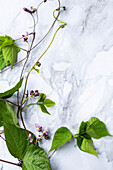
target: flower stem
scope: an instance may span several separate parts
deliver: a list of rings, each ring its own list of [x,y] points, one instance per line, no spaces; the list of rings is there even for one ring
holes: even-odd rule
[[[32,47],[31,51],[32,50],[36,47],[45,39],[52,29],[56,21],[56,19],[55,19],[50,28],[43,38],[33,47]],[[58,18],[60,14],[60,12],[59,10],[57,17],[55,18]],[[58,8],[60,8],[60,0],[58,0],[59,6]]]
[[[59,29],[63,27],[60,25],[54,34],[52,39],[50,43],[46,49],[36,62],[32,67],[28,73],[26,79],[24,90],[24,93],[23,94],[21,106],[22,106],[23,101],[26,89],[27,85],[27,82],[30,74],[33,69],[37,63],[38,61],[39,63],[39,61],[44,55],[48,50],[52,44],[58,31],[61,30]]]
[[[29,104],[23,107],[22,109],[23,109],[32,105],[36,105],[38,103],[33,103]]]
[[[18,105],[6,99],[0,98],[0,100],[2,100],[12,104],[18,107]]]
[[[35,94],[35,93],[35,92],[31,94],[33,95],[31,95],[25,99],[22,103],[22,106],[24,104],[26,100],[27,100]]]
[[[53,156],[56,151],[56,148],[49,157],[49,159]]]
[[[0,159],[0,161],[7,163],[18,166],[21,166],[17,163],[15,163],[7,161]]]
[[[6,141],[0,134],[0,138],[4,140],[6,143]]]

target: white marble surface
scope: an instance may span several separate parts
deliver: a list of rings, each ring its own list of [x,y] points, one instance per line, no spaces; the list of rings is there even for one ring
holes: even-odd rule
[[[37,135],[37,133],[34,127],[34,123],[38,123],[43,126],[48,126],[52,136],[58,127],[65,125],[65,126],[69,127],[73,134],[75,133],[79,125],[82,120],[87,121],[90,117],[95,116],[104,121],[110,133],[113,134],[113,57],[113,0],[61,0],[61,5],[66,6],[67,10],[61,13],[60,19],[68,23],[66,27],[58,32],[54,42],[49,50],[41,61],[42,65],[40,71],[40,76],[33,72],[30,76],[27,88],[28,90],[37,89],[41,92],[46,93],[49,98],[53,99],[56,103],[54,107],[49,109],[51,116],[41,113],[37,106],[25,110],[24,117],[27,127]],[[67,144],[57,151],[51,159],[52,170],[109,170],[113,170],[113,138],[108,137],[98,140],[94,140],[95,147],[98,154],[99,158],[89,154],[80,151],[76,145],[75,140]],[[32,31],[28,28],[31,26],[31,18],[24,12],[22,8],[36,5],[41,1],[33,0],[0,0],[0,33],[9,35],[15,39],[19,37],[27,31]],[[37,42],[44,35],[49,28],[53,20],[52,13],[54,9],[58,7],[57,0],[47,0],[49,1],[41,6],[39,12],[39,24],[37,27]],[[13,69],[0,74],[0,91],[2,92],[15,85],[19,78],[24,61]],[[32,53],[25,69],[24,76],[26,76],[29,69],[34,62],[44,50],[46,48],[59,24],[57,22],[49,35]],[[0,159],[16,161],[7,151],[4,143],[0,139]],[[1,169],[6,170],[10,169],[15,170],[21,169],[14,166],[1,163],[0,164]],[[50,149],[51,141],[45,141],[42,145],[47,152],[49,147]],[[25,52],[19,52],[18,61],[25,57]],[[12,102],[16,100],[16,94],[11,98]],[[17,45],[25,46],[23,42],[21,42]]]

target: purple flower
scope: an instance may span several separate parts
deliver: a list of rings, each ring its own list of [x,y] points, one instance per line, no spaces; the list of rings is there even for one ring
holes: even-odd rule
[[[42,140],[42,136],[40,135],[38,135],[37,140],[37,141],[41,141]]]
[[[0,130],[0,134],[4,133],[4,130]]]
[[[30,94],[31,96],[34,92],[32,89],[30,92]]]
[[[31,141],[29,142],[32,143],[33,141],[33,137],[32,139],[31,135],[30,133],[27,140]]]
[[[48,131],[47,127],[46,127],[43,132],[43,136],[44,136],[48,135]]]
[[[43,137],[47,140],[50,138],[48,137],[50,136],[46,135]]]
[[[40,126],[36,123],[35,122],[35,126],[38,132],[41,132],[42,130],[42,126]]]
[[[32,14],[33,13],[37,11],[37,9],[35,8],[33,8],[33,5],[30,10]]]
[[[27,31],[25,35],[23,35],[21,36],[25,39],[23,40],[26,41],[28,40],[28,37],[29,33]]]
[[[29,9],[24,7],[23,10],[31,14],[37,11],[37,9],[32,7],[31,7],[29,11]]]
[[[38,90],[35,90],[34,96],[39,96],[39,94]]]

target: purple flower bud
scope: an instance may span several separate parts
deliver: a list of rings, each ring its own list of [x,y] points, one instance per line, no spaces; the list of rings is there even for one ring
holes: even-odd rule
[[[40,95],[39,94],[37,91],[34,95],[35,97]]]
[[[43,136],[44,136],[48,135],[48,131],[47,127],[46,127],[43,132]]]
[[[40,67],[41,65],[41,63],[39,62],[37,62],[37,66]]]
[[[27,140],[31,141],[29,142],[32,143],[33,141],[33,137],[32,139],[31,135],[30,133]]]
[[[63,6],[63,10],[66,10],[66,8],[67,7]]]
[[[21,36],[25,39],[23,40],[26,41],[28,40],[28,37],[29,33],[27,31],[25,35],[23,35]]]
[[[48,137],[50,136],[46,135],[43,137],[47,140],[50,138]]]
[[[27,12],[28,12],[28,9],[25,7],[22,9]]]
[[[31,96],[34,92],[32,89],[30,92],[30,94]]]
[[[37,9],[32,7],[31,7],[30,11],[32,12],[30,13],[33,13],[37,11]]]
[[[42,126],[40,126],[36,123],[35,122],[35,126],[38,132],[41,132],[42,130]]]
[[[38,90],[35,90],[35,92],[34,96],[39,96],[39,94]]]
[[[37,140],[37,141],[41,141],[42,140],[42,136],[40,135],[38,135]]]

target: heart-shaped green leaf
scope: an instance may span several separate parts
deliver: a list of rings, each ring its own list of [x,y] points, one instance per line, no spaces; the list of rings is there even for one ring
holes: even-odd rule
[[[105,124],[97,118],[96,117],[92,117],[87,123],[87,126],[86,133],[92,137],[96,139],[100,139],[102,137],[109,136],[113,136],[111,135],[110,135],[107,129]]]
[[[5,93],[0,93],[0,98],[8,98],[12,96],[21,86],[23,81],[23,77],[13,88],[9,90],[4,92]]]
[[[77,144],[80,149],[81,150],[88,153],[92,154],[98,157],[97,153],[93,146],[93,142],[92,139],[88,139],[83,137],[78,137],[77,140]]]
[[[18,121],[17,117],[12,107],[9,103],[2,100],[0,100],[0,126],[3,126],[4,121],[6,123],[16,124],[15,125],[19,122]]]
[[[6,36],[0,36],[0,47],[2,56],[0,56],[0,60],[3,61],[3,63],[1,67],[0,66],[0,70],[1,70],[6,66],[10,64],[11,64],[11,65],[13,69],[13,66],[16,61],[17,57],[17,53],[19,52],[20,48],[14,43],[13,39],[9,36],[5,35]],[[2,57],[2,60],[1,59]]]
[[[23,163],[22,170],[51,170],[50,163],[50,162],[47,155],[42,148],[38,147],[39,146],[34,146],[32,143],[28,148],[26,153],[23,159]]]
[[[61,127],[55,132],[54,136],[51,148],[49,151],[50,152],[54,150],[54,149],[58,149],[60,147],[65,143],[72,139],[72,135],[68,128],[66,127]]]
[[[4,131],[6,142],[8,149],[12,156],[14,156],[16,158],[23,159],[26,152],[27,152],[27,148],[30,144],[30,141],[26,139],[28,139],[28,136],[25,130],[26,129],[23,129],[18,126],[17,126],[10,124],[4,124]],[[32,136],[33,139],[36,139],[34,135],[33,136],[32,132],[29,132]]]

